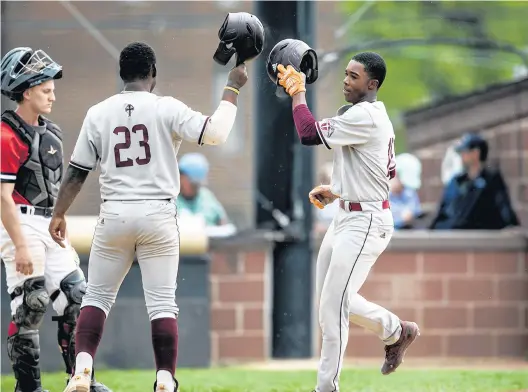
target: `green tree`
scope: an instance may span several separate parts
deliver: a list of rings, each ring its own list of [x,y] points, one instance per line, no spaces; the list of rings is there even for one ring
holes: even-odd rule
[[[388,77],[380,93],[380,99],[386,103],[398,133],[400,143],[396,150],[403,151],[404,127],[400,120],[402,113],[409,109],[433,101],[483,88],[491,84],[502,83],[513,79],[515,70],[523,66],[522,59],[516,54],[450,45],[426,45],[390,46],[370,49],[383,55],[388,64]],[[524,47],[528,56],[528,2],[512,1],[483,2],[479,1],[436,1],[430,2],[374,1],[362,17],[350,26],[346,34],[346,45],[358,45],[381,40],[448,38],[462,40],[490,40],[513,45],[520,49]],[[344,14],[353,16],[365,2],[342,2],[340,6]],[[345,67],[353,52],[341,57],[339,66]]]

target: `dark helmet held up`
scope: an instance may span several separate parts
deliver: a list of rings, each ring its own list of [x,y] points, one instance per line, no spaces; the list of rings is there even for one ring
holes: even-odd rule
[[[214,54],[213,59],[218,63],[225,66],[230,60],[232,56],[236,53],[236,66],[255,58],[262,52],[265,40],[265,34],[263,26],[259,19],[254,15],[244,12],[229,13],[219,30],[218,35],[220,42],[217,49]]]
[[[277,65],[281,64],[285,66],[292,65],[298,71],[303,72],[306,76],[306,84],[312,84],[318,79],[318,61],[316,52],[303,41],[294,39],[284,39],[275,45],[269,54],[266,66],[268,75],[271,81],[277,85],[276,96],[281,97],[286,97],[287,95],[283,87],[278,84],[278,74]]]
[[[62,66],[57,63],[41,49],[35,50],[28,47],[18,47],[10,51],[2,58],[1,65],[1,93],[11,99],[16,95],[22,93],[26,90],[49,80],[58,79],[62,78]]]

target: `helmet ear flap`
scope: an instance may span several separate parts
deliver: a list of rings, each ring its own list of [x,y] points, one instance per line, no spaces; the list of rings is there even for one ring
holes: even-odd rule
[[[218,46],[213,57],[214,60],[219,64],[224,66],[229,62],[231,58],[236,52],[236,50],[232,44],[233,43],[227,44],[225,42],[221,41]],[[238,60],[238,55],[237,58]]]
[[[260,55],[263,48],[265,36],[263,25],[257,17],[251,14],[243,12],[228,14],[219,30],[218,35],[220,42],[213,56],[214,60],[221,65],[226,65],[230,60],[232,56],[236,53],[236,64],[237,66]]]

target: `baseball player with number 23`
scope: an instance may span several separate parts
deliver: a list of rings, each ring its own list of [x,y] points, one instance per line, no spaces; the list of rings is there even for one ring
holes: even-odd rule
[[[292,106],[295,126],[302,144],[312,146],[323,144],[326,148],[334,150],[332,184],[315,187],[309,194],[310,201],[317,207],[322,208],[339,198],[340,208],[322,241],[317,260],[316,279],[317,293],[319,300],[319,321],[322,332],[322,346],[318,372],[316,392],[339,392],[339,379],[348,338],[350,321],[375,333],[385,344],[385,361],[381,369],[382,375],[393,373],[401,363],[407,349],[420,333],[416,323],[401,320],[388,310],[363,298],[358,292],[365,281],[371,268],[389,243],[394,231],[394,224],[388,200],[389,192],[389,180],[395,176],[394,134],[393,127],[383,103],[377,100],[377,93],[385,78],[386,66],[382,57],[373,52],[364,52],[354,56],[345,70],[343,93],[348,104],[339,109],[336,116],[317,121],[308,108],[305,97],[305,75],[291,66],[278,65],[278,82],[293,99]]]
[[[201,145],[219,145],[226,142],[236,117],[238,94],[247,81],[247,71],[244,63],[232,69],[217,109],[210,117],[195,111],[179,100],[170,96],[158,96],[152,92],[156,83],[156,57],[152,48],[145,43],[135,42],[126,46],[119,56],[120,75],[124,83],[124,90],[89,108],[86,115],[64,179],[61,185],[49,229],[52,238],[63,247],[66,230],[66,214],[90,172],[101,165],[100,186],[102,202],[89,257],[87,291],[82,301],[76,334],[76,353],[74,374],[64,392],[88,392],[95,358],[106,319],[115,301],[118,291],[136,256],[141,271],[145,300],[150,322],[156,369],[156,378],[153,391],[176,392],[178,388],[175,372],[177,360],[178,334],[177,316],[179,311],[175,301],[175,296],[179,259],[179,231],[175,202],[180,188],[177,155],[180,145],[185,141]]]

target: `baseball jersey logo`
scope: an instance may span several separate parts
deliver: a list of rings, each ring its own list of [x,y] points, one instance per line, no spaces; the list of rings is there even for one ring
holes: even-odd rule
[[[131,114],[134,109],[134,108],[131,104],[127,104],[125,108],[125,112],[127,112],[129,117],[131,116]]]
[[[320,123],[320,126],[321,132],[325,133],[328,138],[332,136],[335,131],[335,124],[333,119],[326,119]]]

